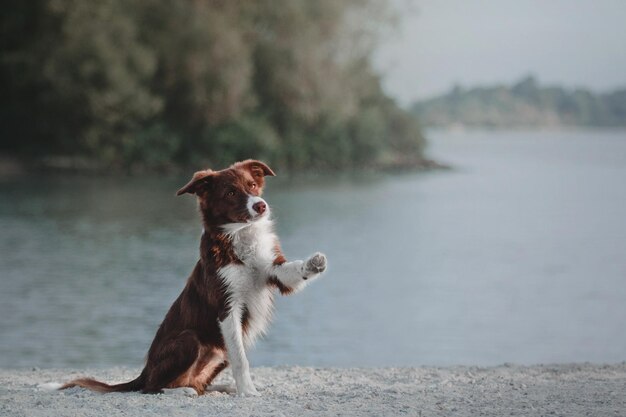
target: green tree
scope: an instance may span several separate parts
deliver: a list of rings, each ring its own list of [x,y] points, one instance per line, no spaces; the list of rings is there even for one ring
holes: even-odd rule
[[[94,3],[71,0],[36,0],[32,2],[9,2],[2,17],[3,53],[0,62],[0,85],[10,93],[0,99],[5,110],[0,117],[3,137],[10,138],[0,148],[16,152],[83,156],[112,167],[192,165],[222,165],[251,156],[266,159],[279,167],[291,169],[340,169],[383,165],[392,161],[420,161],[424,141],[415,122],[384,93],[369,60],[379,28],[390,20],[385,0],[310,1],[304,0],[261,0],[254,2],[233,2],[218,0],[104,0]]]

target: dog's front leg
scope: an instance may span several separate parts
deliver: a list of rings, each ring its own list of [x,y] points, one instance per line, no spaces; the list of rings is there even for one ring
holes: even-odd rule
[[[304,262],[300,260],[278,264],[274,265],[270,272],[274,284],[279,287],[282,294],[287,294],[299,291],[308,283],[315,279],[326,269],[327,263],[325,255],[317,252]]]
[[[249,363],[246,356],[243,341],[243,331],[241,321],[241,309],[234,306],[226,319],[220,322],[221,331],[226,345],[227,353],[236,385],[238,395],[245,396],[260,396],[253,384],[250,374],[249,367]]]

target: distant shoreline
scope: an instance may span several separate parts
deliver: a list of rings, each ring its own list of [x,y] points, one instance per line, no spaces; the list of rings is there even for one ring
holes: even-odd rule
[[[412,416],[479,415],[622,415],[626,407],[626,363],[617,364],[607,365],[589,363],[527,366],[505,365],[490,367],[457,366],[451,367],[387,368],[370,368],[358,369],[294,367],[252,368],[252,376],[262,396],[258,398],[243,398],[223,393],[213,393],[191,399],[181,394],[156,396],[133,393],[100,394],[73,388],[62,392],[45,390],[38,385],[88,375],[110,382],[125,381],[137,375],[138,369],[115,368],[102,370],[0,370],[0,415],[106,416],[139,415],[207,416],[292,415],[306,416],[329,415],[408,415]],[[215,383],[232,385],[232,378],[228,372]]]
[[[117,169],[105,166],[95,161],[82,157],[59,156],[25,159],[15,155],[5,154],[0,154],[0,178],[7,177],[17,177],[26,175],[31,173],[105,177],[113,175],[128,175],[132,176],[144,174],[187,175],[191,171],[202,167],[193,167],[185,168],[176,165],[164,166],[159,168],[142,166],[137,166],[131,169]],[[331,171],[342,173],[367,171],[372,172],[390,172],[425,171],[450,168],[448,166],[432,159],[425,158],[415,159],[410,158],[405,160],[393,160],[370,166],[372,167]],[[296,173],[286,173],[290,176],[302,176],[315,175],[315,171],[300,171]]]
[[[626,133],[626,126],[607,127],[585,126],[523,126],[509,127],[495,126],[491,127],[487,126],[481,126],[457,124],[446,126],[428,126],[423,129],[426,137],[429,137],[429,134],[438,132],[465,133],[478,133],[482,132],[495,133],[499,132],[516,133],[539,133],[562,132],[622,132]]]
[[[456,85],[445,94],[415,102],[411,107],[411,112],[424,128],[441,127],[469,126],[486,129],[492,128],[514,130],[521,128],[552,129],[587,128],[626,128],[626,88],[604,93],[598,93],[582,88],[571,89],[558,86],[542,85],[532,76],[528,76],[511,85],[492,85],[467,88]]]

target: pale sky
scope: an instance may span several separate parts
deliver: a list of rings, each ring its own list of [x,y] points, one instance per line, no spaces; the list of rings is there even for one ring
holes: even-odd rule
[[[454,83],[469,86],[499,83],[510,83],[530,73],[536,75],[541,83],[558,84],[568,87],[583,86],[599,92],[626,86],[626,0],[413,0],[411,13],[406,7],[406,0],[393,0],[405,10],[397,33],[391,35],[381,44],[374,58],[375,65],[383,75],[385,90],[405,106],[416,99],[433,96],[449,90]]]

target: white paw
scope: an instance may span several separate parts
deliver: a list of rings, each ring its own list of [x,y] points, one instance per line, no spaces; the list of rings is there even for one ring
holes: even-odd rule
[[[307,273],[312,274],[316,274],[321,273],[325,271],[327,266],[327,260],[324,254],[318,252],[313,255],[306,261],[305,268]]]
[[[206,392],[213,392],[231,394],[236,394],[237,391],[235,387],[230,385],[223,384],[221,385],[210,385],[206,387]]]
[[[198,393],[194,388],[186,387],[182,389],[185,396],[192,397],[197,397],[198,395]]]
[[[249,386],[243,387],[243,388],[237,391],[237,395],[243,397],[260,397],[261,395],[252,384]]]

